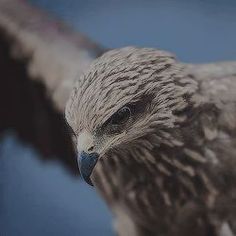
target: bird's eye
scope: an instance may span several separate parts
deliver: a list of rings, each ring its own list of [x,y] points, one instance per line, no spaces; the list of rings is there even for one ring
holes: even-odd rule
[[[118,125],[123,124],[127,121],[128,121],[131,115],[131,111],[129,107],[127,106],[125,106],[123,107],[114,114],[111,118],[110,124],[111,123],[113,125]]]

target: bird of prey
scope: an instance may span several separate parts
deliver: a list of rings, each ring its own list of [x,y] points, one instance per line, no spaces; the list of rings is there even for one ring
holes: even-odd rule
[[[194,65],[181,63],[171,53],[155,49],[145,48],[126,47],[109,51],[93,62],[87,70],[76,82],[66,107],[66,118],[76,137],[76,143],[78,151],[78,161],[82,177],[90,184],[94,185],[105,199],[115,216],[115,226],[119,236],[153,236],[231,236],[236,235],[236,81],[236,62],[200,65]]]
[[[76,85],[66,110],[66,116],[76,135],[79,157],[79,163],[82,176],[89,184],[94,184],[106,200],[116,218],[116,228],[120,236],[148,235],[175,236],[183,235],[232,236],[236,234],[235,209],[236,196],[235,183],[235,151],[236,110],[235,106],[236,94],[236,62],[232,62],[200,65],[189,65],[180,63],[169,53],[151,49],[126,48],[109,52],[93,63],[86,73],[81,73],[93,60],[105,50],[79,33],[72,31],[59,22],[47,17],[44,13],[20,0],[0,0],[0,39],[2,83],[1,90],[2,113],[0,119],[0,134],[8,127],[16,129],[20,137],[32,143],[41,151],[45,158],[53,153],[74,172],[73,152],[69,135],[66,131],[61,115],[77,74],[82,75]]]

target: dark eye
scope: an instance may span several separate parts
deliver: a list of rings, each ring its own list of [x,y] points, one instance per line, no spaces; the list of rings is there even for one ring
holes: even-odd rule
[[[111,118],[110,124],[111,123],[113,125],[118,125],[123,124],[127,121],[128,121],[131,115],[131,111],[129,107],[127,106],[125,106],[123,107],[114,114]]]

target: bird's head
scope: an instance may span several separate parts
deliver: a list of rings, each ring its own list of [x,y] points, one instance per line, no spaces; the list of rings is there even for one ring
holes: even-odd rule
[[[188,96],[192,93],[195,88],[194,83],[187,79],[182,75],[180,63],[179,65],[172,54],[154,49],[126,47],[121,49],[112,50],[95,60],[84,75],[77,81],[66,107],[66,119],[76,135],[80,171],[82,176],[87,182],[91,184],[90,176],[92,171],[100,157],[113,150],[118,151],[128,147],[138,139],[159,129],[167,128],[171,128],[177,125],[184,118],[177,115],[186,108]]]

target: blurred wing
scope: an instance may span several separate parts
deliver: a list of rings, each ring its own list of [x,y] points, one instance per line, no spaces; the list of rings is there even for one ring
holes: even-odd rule
[[[74,151],[71,139],[71,135],[68,131],[63,116],[65,104],[67,100],[74,82],[91,61],[103,52],[103,49],[78,32],[76,32],[66,26],[60,21],[53,19],[43,12],[27,4],[27,1],[13,0],[0,0],[0,67],[1,75],[0,98],[1,109],[0,126],[0,136],[6,130],[13,129],[21,139],[31,143],[46,159],[56,158],[60,160],[73,171],[77,171],[75,160],[73,159]]]
[[[95,58],[104,51],[97,45],[81,34],[73,31],[67,27],[61,22],[54,20],[41,11],[38,10],[28,5],[24,1],[14,0],[2,0],[0,3],[0,26],[2,29],[11,40],[11,53],[12,57],[19,60],[22,59],[28,59],[27,67],[27,71],[30,79],[39,80],[46,86],[48,93],[59,110],[63,111],[74,80],[94,58]]]

